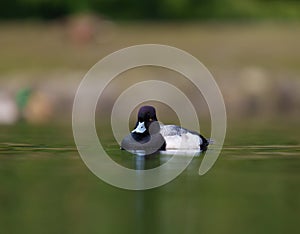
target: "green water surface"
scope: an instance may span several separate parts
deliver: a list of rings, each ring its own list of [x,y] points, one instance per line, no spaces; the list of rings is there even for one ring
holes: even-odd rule
[[[300,233],[300,143],[298,129],[269,126],[235,128],[228,131],[224,148],[214,167],[205,176],[199,176],[198,171],[203,155],[196,157],[185,171],[173,181],[164,186],[144,191],[130,191],[114,187],[103,182],[90,172],[81,159],[74,144],[70,126],[31,126],[23,124],[15,126],[1,126],[0,139],[0,233],[52,233],[109,233],[226,233],[273,233]],[[105,142],[107,151],[116,162],[133,168],[137,158],[129,153],[119,150],[119,146],[112,139]],[[159,161],[159,157],[145,160],[146,167],[154,167]]]

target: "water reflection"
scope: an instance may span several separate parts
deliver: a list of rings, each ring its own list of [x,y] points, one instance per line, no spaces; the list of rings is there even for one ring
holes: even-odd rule
[[[185,162],[191,158],[189,157],[199,157],[201,154],[201,150],[172,150],[160,151],[156,153],[150,155],[146,155],[146,152],[142,150],[134,150],[136,151],[131,151],[129,152],[133,154],[132,159],[133,163],[131,168],[135,169],[136,170],[145,170],[154,168],[159,166],[167,162],[175,155],[179,159],[173,161],[177,163],[173,163],[170,167],[174,166],[175,167],[179,163]]]
[[[136,161],[135,165],[135,169],[138,170],[144,170],[145,168],[145,157],[143,156],[136,156],[135,159],[135,163]]]
[[[34,141],[10,140],[3,137],[0,146],[0,183],[2,187],[0,194],[2,225],[3,233],[42,233],[46,226],[49,233],[201,233],[243,233],[247,228],[247,233],[283,233],[285,229],[292,233],[299,227],[300,195],[299,185],[300,177],[300,145],[232,145],[224,148],[221,155],[213,169],[206,176],[198,176],[197,169],[202,159],[202,154],[197,155],[186,170],[172,182],[162,187],[143,191],[129,191],[115,188],[102,182],[89,171],[79,157],[74,146],[63,141],[61,133],[57,137],[50,136],[55,140],[64,142],[61,144],[44,145],[36,143],[41,137],[37,133]],[[113,145],[108,150],[119,163],[136,170],[145,170],[156,167],[168,161],[175,151],[165,151],[148,157],[130,154]],[[190,158],[189,154],[194,152],[182,152],[182,160]],[[177,166],[171,163],[168,171]],[[281,153],[288,153],[296,156],[287,156]],[[13,135],[5,133],[5,137]]]

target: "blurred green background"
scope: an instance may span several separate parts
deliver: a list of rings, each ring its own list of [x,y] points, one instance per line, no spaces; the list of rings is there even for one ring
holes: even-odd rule
[[[300,211],[300,124],[299,120],[300,108],[300,1],[245,0],[202,1],[190,0],[135,1],[107,0],[70,1],[48,0],[14,0],[1,2],[0,12],[0,233],[222,233],[297,233],[299,227],[298,218]],[[215,166],[204,176],[198,176],[197,171],[203,156],[196,157],[188,168],[176,179],[163,187],[141,192],[121,190],[104,183],[89,171],[78,154],[73,140],[71,124],[72,106],[75,93],[81,80],[89,69],[104,56],[125,47],[145,43],[165,44],[187,51],[201,61],[212,73],[224,97],[228,118],[227,136],[223,150]],[[132,84],[149,79],[157,79],[172,83],[182,90],[193,103],[199,116],[202,134],[209,137],[211,128],[208,108],[201,94],[183,76],[163,68],[143,67],[124,72],[109,84],[98,103],[96,117],[97,130],[105,149],[116,162],[131,168],[136,166],[137,157],[120,150],[109,127],[109,117],[112,106],[119,94]],[[159,119],[165,123],[178,123],[178,117],[167,105],[153,102],[157,108]],[[145,161],[145,167],[150,168],[161,163],[164,156]],[[137,108],[130,117],[130,127],[134,124]]]
[[[92,12],[103,15],[106,17],[122,20],[126,19],[129,20],[168,20],[172,19],[177,20],[184,20],[189,19],[193,20],[232,19],[236,20],[241,19],[249,20],[272,19],[280,19],[284,20],[293,19],[299,19],[300,15],[300,5],[299,1],[291,0],[284,1],[276,0],[242,0],[244,1],[230,0],[219,1],[217,0],[171,0],[142,0],[144,1],[132,0],[125,1],[119,0],[76,0],[72,1],[46,0],[15,0],[4,2],[0,12],[1,18],[6,19],[21,19],[25,18],[48,19],[52,19],[75,13],[88,12]]]

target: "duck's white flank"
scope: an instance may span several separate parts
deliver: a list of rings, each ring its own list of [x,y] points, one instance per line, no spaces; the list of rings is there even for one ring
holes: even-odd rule
[[[202,144],[202,140],[199,134],[190,131],[186,129],[179,126],[173,125],[166,125],[160,124],[160,132],[161,134],[164,138],[166,142],[166,149],[200,149],[200,145]]]
[[[199,149],[201,142],[201,140],[199,136],[188,132],[188,133],[180,135],[169,136],[165,136],[164,138],[166,142],[166,149]]]

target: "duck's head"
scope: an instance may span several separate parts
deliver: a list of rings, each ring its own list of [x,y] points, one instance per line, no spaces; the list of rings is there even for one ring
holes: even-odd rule
[[[148,134],[149,132],[149,128],[152,122],[157,121],[156,112],[155,108],[151,106],[142,106],[139,110],[138,115],[138,119],[134,129],[132,132],[133,133],[144,134]]]
[[[138,115],[138,119],[134,129],[131,133],[122,140],[121,147],[122,149],[126,149],[128,151],[142,150],[144,155],[148,155],[153,154],[160,150],[165,150],[166,144],[164,139],[160,133],[160,126],[157,120],[155,108],[151,106],[144,106],[139,109]]]

